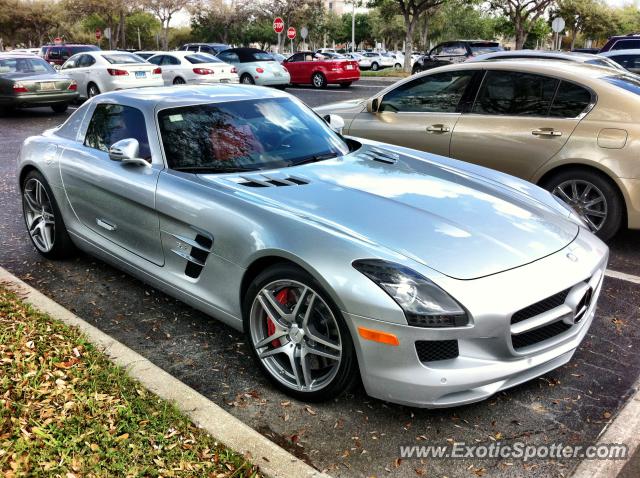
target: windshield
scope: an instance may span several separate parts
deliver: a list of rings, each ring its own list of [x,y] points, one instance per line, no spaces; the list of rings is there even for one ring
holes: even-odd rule
[[[348,146],[328,125],[299,102],[286,98],[249,100],[178,107],[161,110],[158,114],[158,118],[164,150],[169,167],[178,170],[198,172],[230,172],[236,170],[256,170],[290,166],[316,158],[344,155],[348,152]]]
[[[497,43],[493,42],[487,42],[485,43],[473,43],[469,45],[473,55],[479,55],[487,53],[495,52],[503,50],[501,46]]]
[[[4,58],[0,59],[0,75],[14,73],[31,73],[35,74],[56,73],[56,70],[45,61],[39,58],[19,57],[13,58]]]
[[[609,76],[602,78],[606,81],[611,84],[637,95],[640,95],[640,77],[633,75],[629,75],[621,74],[619,75]]]
[[[137,55],[125,53],[120,53],[116,54],[104,54],[101,56],[111,64],[129,64],[146,63],[146,61],[142,58]]]
[[[212,63],[223,62],[216,57],[203,53],[189,55],[185,57],[189,62],[193,64]]]

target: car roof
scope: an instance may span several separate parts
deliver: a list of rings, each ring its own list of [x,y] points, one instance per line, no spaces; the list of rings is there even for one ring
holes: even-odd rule
[[[611,57],[611,56],[626,55],[634,54],[636,55],[640,55],[640,49],[623,49],[619,50],[612,50],[605,52],[599,53],[600,56]]]
[[[563,52],[539,50],[528,50],[517,50],[493,52],[488,53],[474,57],[472,61],[481,61],[485,59],[516,57],[516,56],[523,57],[525,56],[530,57],[544,57],[565,59],[571,61],[586,61],[592,59],[597,59],[597,55],[581,52]]]
[[[8,58],[12,57],[23,58],[41,58],[37,55],[32,54],[34,53],[24,52],[15,52],[10,51],[6,52],[0,52],[0,58]]]
[[[233,101],[266,99],[271,98],[291,98],[289,94],[276,89],[252,85],[232,84],[220,84],[216,85],[185,85],[178,87],[132,88],[103,93],[96,97],[93,101],[101,102],[114,103],[137,107],[144,110],[154,109],[158,110],[170,107]]]

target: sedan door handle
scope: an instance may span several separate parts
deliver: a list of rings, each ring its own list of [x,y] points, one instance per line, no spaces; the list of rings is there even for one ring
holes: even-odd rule
[[[540,128],[542,129],[537,129],[532,131],[532,135],[537,136],[541,136],[558,137],[562,136],[562,132],[561,131],[557,131],[552,128]]]
[[[426,130],[429,133],[442,133],[449,132],[450,128],[446,125],[442,124],[435,124],[427,127]]]

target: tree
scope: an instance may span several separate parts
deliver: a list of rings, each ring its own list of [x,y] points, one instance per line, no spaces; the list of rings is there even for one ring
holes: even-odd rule
[[[413,52],[413,37],[420,19],[427,13],[435,11],[448,0],[394,0],[404,21],[405,33],[405,44],[404,71],[410,72],[412,67],[411,56]],[[378,6],[382,0],[375,0],[372,6]]]
[[[602,19],[601,10],[601,5],[595,0],[559,0],[558,7],[554,13],[554,16],[558,16],[565,19],[566,27],[571,34],[571,43],[570,48],[573,49],[578,35],[586,29],[593,29],[596,25],[600,24]]]
[[[144,0],[143,4],[145,8],[156,16],[161,21],[162,35],[162,46],[164,50],[168,50],[169,32],[169,25],[174,15],[180,11],[193,5],[195,0]]]
[[[532,27],[536,22],[553,3],[556,0],[489,0],[489,4],[492,9],[497,12],[501,12],[513,25],[516,45],[516,49],[522,49],[529,33]]]

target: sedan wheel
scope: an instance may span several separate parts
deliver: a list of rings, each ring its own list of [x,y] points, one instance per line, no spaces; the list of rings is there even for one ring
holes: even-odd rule
[[[266,271],[255,280],[247,293],[245,324],[249,345],[260,366],[277,386],[285,392],[306,400],[324,400],[334,397],[351,387],[357,375],[352,341],[343,319],[335,307],[331,306],[317,283],[303,271],[290,266],[277,266]]]
[[[327,85],[327,81],[325,77],[322,73],[314,73],[312,77],[312,83],[315,88],[325,88]]]
[[[100,91],[96,84],[90,84],[88,88],[88,97],[91,98],[100,94]]]
[[[67,256],[74,249],[65,227],[61,215],[51,191],[40,173],[32,170],[25,179],[22,187],[23,209],[24,220],[31,239],[37,250],[47,258],[61,258]]]

